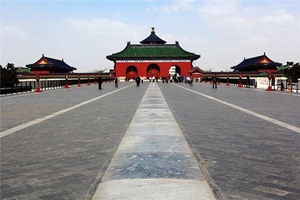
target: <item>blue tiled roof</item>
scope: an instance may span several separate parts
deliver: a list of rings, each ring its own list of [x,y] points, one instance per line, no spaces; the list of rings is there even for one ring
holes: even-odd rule
[[[26,65],[26,67],[31,68],[35,68],[35,69],[43,67],[44,68],[56,68],[60,69],[64,71],[70,71],[77,70],[77,68],[70,66],[67,64],[62,60],[58,60],[53,58],[45,57],[43,55],[43,57],[38,60],[38,61],[33,64]],[[49,64],[41,66],[37,63],[42,59],[46,60]]]
[[[272,62],[266,65],[271,66],[277,66],[281,64],[279,63],[277,63],[268,58],[265,54],[263,55],[247,59],[244,59],[242,62],[235,66],[231,67],[231,69],[238,70],[243,68],[247,68],[251,66],[258,66],[263,64],[259,63],[259,61],[260,61],[264,58],[265,58],[271,61]]]
[[[140,42],[142,44],[164,44],[167,42],[165,41],[160,38],[155,34],[154,27],[152,27],[152,31],[150,35],[145,39]]]
[[[64,62],[64,61],[51,58],[47,57],[44,57],[44,59],[45,59],[49,62],[53,64],[55,66],[62,69],[72,70],[76,70],[76,68],[70,66]]]

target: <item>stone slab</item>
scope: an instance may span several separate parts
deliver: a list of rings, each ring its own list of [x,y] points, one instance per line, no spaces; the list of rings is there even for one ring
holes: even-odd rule
[[[209,187],[205,181],[187,180],[165,179],[140,179],[136,180],[129,179],[123,180],[108,181],[101,184],[97,192],[93,198],[93,200],[126,200],[130,199],[135,200],[180,200],[186,199],[191,200],[211,200],[215,199],[211,192]]]

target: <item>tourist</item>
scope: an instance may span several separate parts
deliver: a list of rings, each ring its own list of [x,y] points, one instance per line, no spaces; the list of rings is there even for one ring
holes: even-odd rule
[[[190,87],[193,87],[193,78],[191,77],[189,81]]]
[[[280,83],[281,87],[281,91],[284,91],[285,89],[283,81],[281,79],[281,85]]]
[[[115,88],[118,88],[118,77],[115,77]]]
[[[250,87],[250,82],[251,84],[250,80],[250,76],[248,74],[247,79],[247,83],[249,89]]]
[[[100,75],[97,79],[98,85],[98,89],[101,90],[102,88],[102,84],[103,80],[101,76]]]
[[[139,87],[141,79],[139,76],[135,78],[136,83],[137,87]]]
[[[216,89],[217,89],[217,76],[216,73],[213,77],[212,75],[212,85],[213,83],[212,87]]]

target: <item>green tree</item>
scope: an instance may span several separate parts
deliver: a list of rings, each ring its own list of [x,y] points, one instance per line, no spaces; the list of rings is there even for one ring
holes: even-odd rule
[[[300,78],[300,67],[299,63],[293,64],[292,62],[288,62],[287,68],[284,69],[284,74],[286,77],[294,80]]]
[[[294,64],[293,62],[287,62],[287,66],[284,70],[284,75],[288,78],[290,86],[290,90],[292,91],[292,82],[297,82],[300,77],[300,67],[299,63]]]
[[[17,76],[17,69],[13,63],[7,63],[6,67],[2,67],[0,64],[1,74],[1,87],[10,87],[15,85],[19,83]]]

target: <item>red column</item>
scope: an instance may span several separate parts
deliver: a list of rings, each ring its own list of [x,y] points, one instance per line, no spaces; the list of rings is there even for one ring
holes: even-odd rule
[[[226,86],[230,86],[229,81],[229,74],[227,74],[227,81]]]
[[[68,75],[66,75],[65,78],[66,84],[65,82],[65,87],[63,88],[69,88],[68,81]]]
[[[243,87],[241,83],[242,75],[240,72],[239,77],[239,83],[237,87]]]
[[[94,81],[95,86],[97,83],[97,76],[95,74]]]
[[[218,80],[217,84],[220,85],[220,74],[218,74]]]
[[[78,75],[78,82],[77,87],[81,87],[80,79],[80,75]]]
[[[268,74],[269,84],[268,89],[267,87],[266,91],[272,91],[271,82],[272,74],[270,71]]]
[[[90,85],[89,78],[89,76],[87,76],[88,81],[87,84],[88,85]]]
[[[40,89],[40,84],[39,80],[40,78],[39,74],[36,74],[37,87],[35,91],[36,92],[42,92],[41,87]]]

